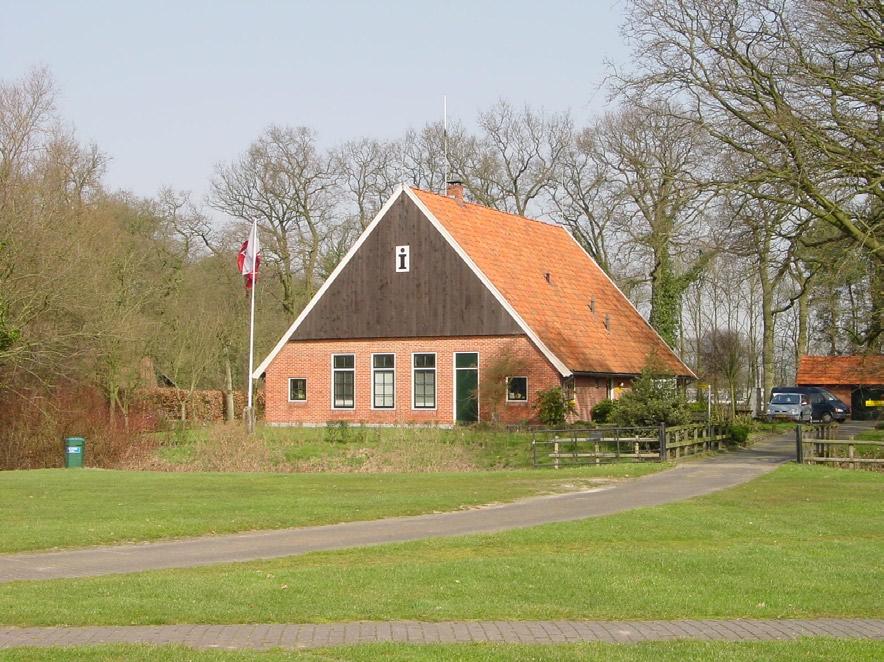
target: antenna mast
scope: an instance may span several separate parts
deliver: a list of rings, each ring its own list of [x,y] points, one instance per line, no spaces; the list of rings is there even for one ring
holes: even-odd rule
[[[448,143],[447,120],[447,96],[443,94],[443,161],[444,159],[443,170],[442,195],[446,194],[446,189],[448,182]]]

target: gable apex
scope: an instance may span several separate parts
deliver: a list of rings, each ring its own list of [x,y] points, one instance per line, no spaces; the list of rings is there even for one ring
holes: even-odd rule
[[[254,380],[259,378],[282,349],[328,289],[376,227],[406,188],[404,184],[400,183],[363,232],[312,298],[270,352],[254,371],[251,376]]]
[[[253,379],[260,377],[288,341],[324,338],[413,336],[458,335],[489,335],[526,334],[562,376],[568,376],[572,373],[544,344],[438,220],[408,186],[400,184],[375,217],[272,350],[252,374]],[[402,294],[399,279],[385,280],[389,276],[382,271],[382,286],[386,286],[385,315],[376,315],[376,319],[366,319],[374,293],[364,279],[358,277],[368,266],[379,262],[378,245],[390,241],[391,227],[387,224],[379,231],[378,226],[389,216],[387,223],[395,223],[401,212],[393,213],[394,205],[405,197],[415,211],[409,212],[413,218],[428,223],[429,237],[435,247],[430,252],[446,266],[440,269],[453,278],[460,287],[469,289],[471,296],[466,296],[461,316],[459,302],[451,300],[448,307],[441,305],[441,311],[430,305],[429,310],[401,312],[402,306],[389,306],[391,289]],[[440,288],[435,295],[444,299],[457,296],[459,287],[443,287],[436,276],[428,279]],[[361,306],[362,310],[356,327],[339,323],[347,312]],[[429,305],[430,297],[423,301],[418,297],[416,308]],[[435,327],[426,319],[435,313],[437,318]],[[342,298],[350,298],[350,307],[337,301]],[[428,280],[424,273],[423,281],[426,288]],[[418,264],[415,271],[420,272],[422,267]]]

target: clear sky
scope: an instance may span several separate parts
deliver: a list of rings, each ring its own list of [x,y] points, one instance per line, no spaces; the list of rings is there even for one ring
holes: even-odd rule
[[[501,98],[553,111],[569,109],[581,123],[603,107],[607,99],[599,89],[606,59],[622,60],[626,54],[618,30],[624,8],[619,0],[382,1],[266,1],[0,0],[0,80],[19,78],[34,66],[48,66],[59,88],[59,115],[74,125],[82,141],[94,141],[111,158],[106,183],[147,197],[166,185],[204,195],[215,164],[235,158],[270,124],[303,125],[317,129],[322,144],[328,146],[359,136],[392,137],[441,117],[441,97],[447,95],[450,115],[472,125],[476,112]]]

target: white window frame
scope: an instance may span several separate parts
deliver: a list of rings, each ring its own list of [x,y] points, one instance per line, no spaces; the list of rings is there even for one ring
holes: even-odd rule
[[[437,352],[411,352],[411,399],[410,403],[412,411],[435,411],[438,409],[439,393],[439,369]],[[429,370],[429,368],[415,368],[414,361],[416,355],[432,355],[434,358],[434,407],[419,407],[415,406],[415,378],[416,370]]]
[[[452,353],[452,421],[457,425],[457,374],[458,370],[471,370],[475,369],[477,373],[477,422],[481,422],[481,406],[480,402],[481,374],[481,356],[479,351],[456,351]],[[476,354],[476,368],[457,368],[457,356],[460,354]]]
[[[331,371],[330,396],[330,404],[332,410],[349,411],[354,411],[356,408],[357,396],[356,381],[355,377],[356,371],[356,355],[352,352],[345,352],[343,353],[336,353],[332,354],[330,359]],[[335,406],[335,372],[351,372],[353,375],[353,406],[349,407],[341,407]],[[335,358],[341,356],[353,356],[353,368],[335,368],[334,362]]]
[[[506,377],[506,403],[523,404],[527,404],[528,400],[528,379],[527,375],[515,375]],[[509,380],[512,379],[525,379],[525,399],[510,399]]]
[[[396,409],[396,397],[397,393],[396,382],[396,375],[397,357],[394,352],[378,352],[371,354],[371,409],[382,411],[392,411]],[[393,378],[393,402],[392,406],[376,406],[375,391],[375,372],[392,372]],[[374,356],[393,356],[393,368],[376,368],[374,364]]]
[[[288,402],[291,403],[301,404],[307,402],[307,383],[308,381],[306,377],[289,377],[288,380]],[[304,399],[291,399],[292,390],[292,386],[291,382],[295,380],[304,380],[304,391],[305,395]]]

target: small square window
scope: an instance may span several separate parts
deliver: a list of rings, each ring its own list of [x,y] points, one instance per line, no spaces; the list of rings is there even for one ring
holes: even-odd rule
[[[354,355],[350,354],[345,355],[334,355],[334,369],[353,369],[354,365]]]
[[[299,402],[306,401],[307,397],[307,386],[306,388],[307,380],[304,378],[289,378],[289,401],[294,402]]]
[[[527,377],[509,377],[507,380],[507,396],[506,398],[508,402],[516,402],[527,401]]]

